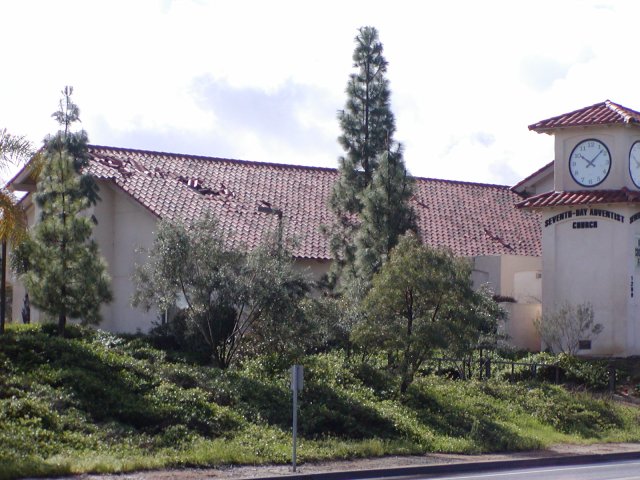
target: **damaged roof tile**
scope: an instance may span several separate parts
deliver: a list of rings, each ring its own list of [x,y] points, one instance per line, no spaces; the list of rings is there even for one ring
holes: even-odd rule
[[[230,233],[236,242],[252,247],[257,246],[266,234],[274,230],[282,217],[285,238],[294,240],[293,253],[298,258],[327,260],[331,258],[328,239],[321,231],[321,225],[329,225],[335,220],[327,202],[339,173],[336,169],[275,164],[98,146],[90,146],[90,170],[97,178],[112,182],[159,218],[182,220],[193,218],[210,211]],[[456,255],[467,256],[508,254],[537,256],[541,255],[540,236],[540,218],[537,213],[515,208],[522,198],[505,186],[416,178],[412,203],[416,214],[419,233],[426,244],[450,248]]]

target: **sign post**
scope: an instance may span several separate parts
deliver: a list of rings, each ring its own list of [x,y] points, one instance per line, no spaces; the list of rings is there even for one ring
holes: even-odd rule
[[[300,365],[295,365],[291,367],[291,385],[293,404],[293,418],[292,435],[293,439],[292,452],[292,468],[293,472],[296,472],[296,458],[297,436],[297,429],[298,391],[303,389],[303,367]]]

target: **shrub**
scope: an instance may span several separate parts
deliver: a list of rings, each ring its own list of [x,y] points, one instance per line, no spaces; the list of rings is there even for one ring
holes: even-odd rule
[[[546,312],[539,318],[534,321],[534,325],[544,343],[555,352],[574,355],[578,352],[580,341],[588,340],[602,332],[604,326],[594,322],[594,316],[593,307],[588,303],[576,305],[564,304],[555,310]]]
[[[601,390],[607,389],[609,384],[609,372],[607,360],[587,360],[581,359],[568,355],[560,354],[557,359],[558,364],[561,368],[564,375],[565,381],[581,385],[588,389]]]

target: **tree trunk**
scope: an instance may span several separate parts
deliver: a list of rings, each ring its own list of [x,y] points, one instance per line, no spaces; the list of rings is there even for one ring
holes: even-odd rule
[[[60,337],[64,337],[65,333],[66,321],[66,314],[64,313],[60,313],[58,319],[58,334]]]
[[[0,289],[0,334],[4,333],[5,329],[6,303],[6,265],[7,245],[6,240],[2,240],[1,252],[2,258],[1,262]]]
[[[410,385],[411,381],[408,377],[408,372],[407,374],[403,374],[402,383],[401,381],[400,389],[400,393],[402,394],[406,393],[407,390],[409,385]]]
[[[411,369],[410,359],[413,329],[413,300],[414,298],[412,290],[408,289],[405,293],[405,300],[407,308],[406,313],[407,322],[406,337],[406,344],[401,364],[401,378],[400,393],[404,394],[413,379],[413,373]]]

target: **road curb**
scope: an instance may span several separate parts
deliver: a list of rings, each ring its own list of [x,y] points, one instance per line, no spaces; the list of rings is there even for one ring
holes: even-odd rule
[[[507,460],[480,462],[471,462],[431,465],[423,465],[377,469],[308,473],[288,473],[276,476],[260,477],[254,477],[250,480],[280,480],[284,478],[288,480],[350,480],[401,477],[430,474],[431,475],[438,474],[442,475],[472,472],[484,472],[496,470],[539,467],[576,465],[617,461],[640,459],[640,451],[628,452],[580,455],[573,455],[527,459]]]

